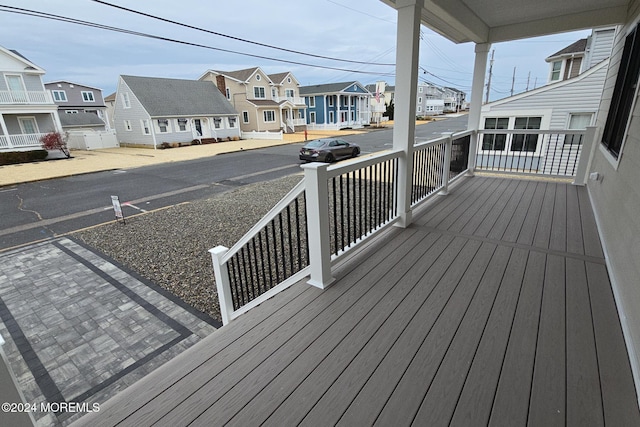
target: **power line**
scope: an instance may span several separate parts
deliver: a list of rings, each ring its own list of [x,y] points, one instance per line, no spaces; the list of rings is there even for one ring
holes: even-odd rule
[[[387,73],[353,70],[335,67],[311,64],[301,62],[269,57],[265,56],[236,51],[180,40],[165,37],[101,24],[96,23],[63,16],[5,5],[0,5],[0,12],[5,12],[31,16],[85,26],[142,37],[185,45],[251,57],[261,59],[297,65],[346,72],[364,74],[371,74],[391,77],[395,76],[395,73]]]
[[[326,56],[308,53],[271,45],[242,38],[225,34],[199,27],[194,26],[154,15],[125,7],[100,0],[91,0],[97,3],[143,16],[164,22],[203,32],[230,39],[286,52],[313,57],[316,58],[355,64],[359,64],[383,66],[395,66],[395,64],[372,63],[370,62],[350,60]]]

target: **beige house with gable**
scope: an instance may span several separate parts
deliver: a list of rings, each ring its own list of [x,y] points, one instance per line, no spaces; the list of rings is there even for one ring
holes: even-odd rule
[[[247,69],[232,71],[224,71],[208,70],[198,79],[202,81],[210,81],[216,84],[218,88],[240,115],[240,127],[243,132],[283,132],[287,133],[304,129],[306,121],[306,105],[300,96],[299,89],[300,84],[290,72],[267,75],[259,66]]]

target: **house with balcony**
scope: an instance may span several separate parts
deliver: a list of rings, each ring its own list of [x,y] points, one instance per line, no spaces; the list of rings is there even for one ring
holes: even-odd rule
[[[297,425],[383,425],[640,426],[638,394],[640,367],[640,239],[640,195],[636,189],[640,176],[640,106],[636,102],[640,72],[640,2],[636,0],[564,1],[514,0],[506,10],[496,1],[437,2],[384,0],[397,11],[397,62],[392,149],[346,163],[303,165],[304,179],[232,248],[216,247],[211,252],[225,326],[76,422],[93,426],[168,424]],[[565,171],[531,172],[523,168],[504,175],[504,168],[477,166],[476,157],[485,134],[530,135],[540,130],[484,130],[481,121],[482,98],[489,52],[493,43],[610,25],[618,26],[594,125],[582,130],[550,129],[548,133],[583,135],[576,168],[567,180]],[[475,53],[468,130],[416,144],[415,120],[421,24],[455,43],[474,43]]]
[[[452,87],[443,87],[444,105],[444,113],[455,113],[463,110],[466,100],[466,92]]]
[[[95,130],[102,131],[110,129],[109,119],[106,106],[101,89],[66,81],[56,81],[45,83],[45,89],[50,91],[52,98],[58,107],[59,112],[62,124],[64,130],[84,130],[88,128]],[[77,117],[66,117],[73,114]]]
[[[372,95],[363,85],[356,81],[305,86],[301,87],[300,92],[305,99],[307,107],[307,125],[309,129],[318,130],[333,130],[349,128],[361,128],[370,124],[371,118],[370,106]]]
[[[175,145],[235,139],[240,139],[239,119],[238,114],[226,98],[221,94],[213,83],[206,81],[121,75],[118,82],[114,112],[114,123],[120,145],[156,148],[168,145]]]
[[[592,34],[587,38],[575,42],[545,60],[558,59],[552,62],[552,76],[556,76],[553,70],[555,62],[561,64],[561,73],[549,83],[536,89],[485,104],[482,108],[481,123],[484,129],[507,129],[511,130],[536,129],[547,131],[551,129],[583,130],[593,125],[599,108],[608,68],[611,51],[616,31],[616,27],[606,27],[592,30]],[[581,134],[565,136],[546,133],[525,135],[510,135],[498,133],[484,136],[478,152],[478,165],[526,166],[532,170],[542,170],[553,165],[544,162],[547,152],[558,153],[559,161],[567,165],[577,165],[576,159],[579,152]]]
[[[0,81],[0,151],[21,151],[41,149],[40,137],[50,131],[63,131],[58,114],[57,107],[48,91],[44,87],[42,80],[45,70],[34,64],[15,50],[10,50],[0,46],[0,73],[2,77]]]
[[[231,71],[207,70],[198,80],[213,82],[241,116],[240,127],[243,132],[252,132],[249,136],[260,138],[262,133],[282,132],[287,133],[303,130],[306,124],[306,106],[300,94],[300,85],[292,73],[286,72],[268,75],[260,67]]]
[[[418,93],[416,107],[416,113],[417,117],[434,116],[440,115],[444,113],[445,105],[444,92],[443,88],[429,83],[418,83],[417,91]]]

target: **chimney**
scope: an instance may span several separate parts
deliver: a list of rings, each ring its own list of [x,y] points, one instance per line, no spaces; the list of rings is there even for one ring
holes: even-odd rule
[[[224,76],[220,75],[217,75],[216,78],[216,84],[221,93],[226,97],[226,85]]]

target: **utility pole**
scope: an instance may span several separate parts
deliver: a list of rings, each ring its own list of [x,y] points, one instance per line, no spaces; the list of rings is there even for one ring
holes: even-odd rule
[[[487,86],[485,103],[489,103],[490,90],[492,75],[492,69],[494,61],[495,48],[492,51],[490,63],[488,79]]]
[[[511,91],[511,96],[513,96],[514,92],[515,77],[516,73],[516,67],[514,67],[513,72],[512,82]]]

